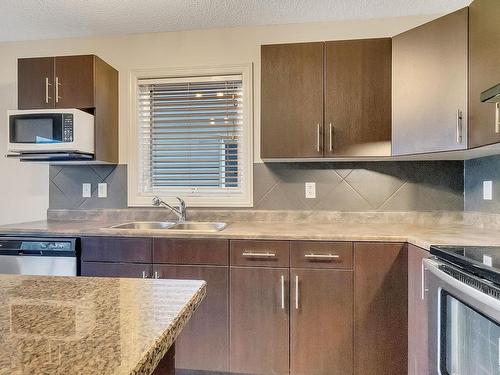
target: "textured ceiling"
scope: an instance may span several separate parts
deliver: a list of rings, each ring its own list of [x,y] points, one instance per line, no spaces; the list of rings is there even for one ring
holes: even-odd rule
[[[0,41],[104,35],[185,30],[224,27],[282,24],[341,20],[438,14],[453,11],[469,4],[471,0],[0,0]]]

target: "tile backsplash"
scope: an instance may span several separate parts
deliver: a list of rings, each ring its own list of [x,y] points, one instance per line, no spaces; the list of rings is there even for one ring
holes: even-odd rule
[[[464,162],[465,207],[465,211],[475,211],[479,212],[500,214],[500,155],[497,155],[470,160]],[[492,181],[492,200],[483,200],[483,181]]]
[[[49,171],[49,208],[54,209],[84,209],[107,208],[127,208],[127,165],[77,165],[71,166],[67,166],[50,166]],[[108,198],[98,198],[97,193],[98,183],[107,182]],[[91,183],[92,189],[91,198],[82,198],[82,183]]]
[[[426,161],[420,162],[291,163],[254,163],[254,209],[265,210],[314,210],[337,211],[401,211],[464,210],[464,174],[463,161]],[[50,166],[50,209],[76,209],[123,208],[127,207],[127,169],[126,165],[112,166]],[[316,182],[316,199],[305,199],[305,182]],[[97,186],[98,182],[106,182],[108,186],[108,198],[97,198]],[[82,198],[82,183],[92,183],[92,198]]]

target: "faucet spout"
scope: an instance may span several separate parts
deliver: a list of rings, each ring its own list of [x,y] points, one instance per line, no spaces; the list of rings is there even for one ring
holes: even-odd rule
[[[177,208],[170,205],[157,196],[155,196],[152,200],[152,204],[155,206],[163,206],[167,208],[173,212],[178,217],[178,221],[181,222],[185,222],[187,217],[186,212],[186,204],[184,200],[178,197],[175,198],[179,201],[179,207]]]

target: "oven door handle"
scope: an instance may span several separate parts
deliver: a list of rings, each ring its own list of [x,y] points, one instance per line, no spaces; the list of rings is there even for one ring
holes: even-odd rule
[[[439,269],[439,264],[436,260],[430,259],[424,259],[425,271],[431,273],[442,282],[448,286],[457,290],[467,297],[479,302],[488,307],[495,310],[500,311],[500,301],[493,297],[463,282],[458,280],[445,272]],[[479,283],[488,284],[473,275],[467,274],[467,276],[472,278]],[[460,271],[461,272],[465,274],[466,272]]]

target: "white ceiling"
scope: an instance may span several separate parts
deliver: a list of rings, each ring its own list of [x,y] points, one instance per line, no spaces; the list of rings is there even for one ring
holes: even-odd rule
[[[0,0],[0,41],[55,38],[185,30],[224,27],[282,24],[341,20],[438,14],[453,11],[469,4],[471,0]]]

